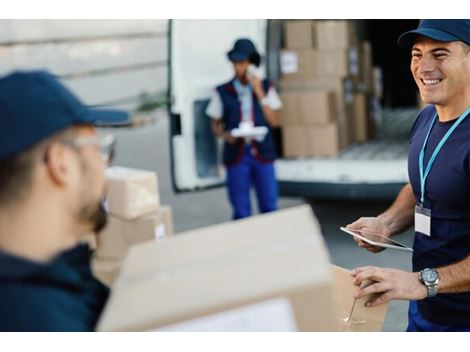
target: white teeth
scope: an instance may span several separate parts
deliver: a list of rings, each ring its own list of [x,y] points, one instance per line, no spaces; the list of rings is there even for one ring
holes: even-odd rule
[[[433,85],[438,84],[441,80],[438,79],[428,80],[423,79],[424,84],[427,85]]]

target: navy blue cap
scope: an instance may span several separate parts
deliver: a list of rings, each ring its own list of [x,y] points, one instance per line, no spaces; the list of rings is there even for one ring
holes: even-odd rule
[[[398,38],[398,45],[404,47],[409,47],[413,45],[417,36],[424,36],[442,42],[461,41],[470,46],[470,20],[466,19],[425,19],[420,21],[418,28],[404,33]]]
[[[250,39],[243,38],[236,40],[233,49],[227,53],[229,60],[233,62],[238,61],[243,61],[247,60],[257,66],[259,66],[261,59],[259,53],[258,53],[254,44]]]
[[[12,156],[33,146],[42,140],[70,126],[80,124],[91,124],[96,125],[119,124],[128,121],[129,117],[126,112],[117,110],[110,110],[92,109],[86,106],[66,88],[51,74],[46,71],[26,71],[22,72],[15,72],[0,78],[0,159]]]

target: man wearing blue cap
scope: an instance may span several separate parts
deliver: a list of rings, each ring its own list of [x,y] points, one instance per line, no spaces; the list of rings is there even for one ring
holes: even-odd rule
[[[468,115],[470,111],[470,20],[422,20],[417,29],[402,34],[398,41],[399,45],[411,48],[411,70],[423,101],[429,105],[420,112],[411,131],[410,149],[408,163],[410,183],[405,186],[391,207],[378,217],[361,218],[348,226],[353,229],[379,233],[388,237],[399,234],[414,225],[415,233],[413,259],[413,272],[373,267],[362,267],[352,271],[356,285],[369,278],[377,282],[370,287],[358,290],[357,297],[373,292],[381,294],[369,305],[376,305],[392,299],[410,299],[408,331],[470,331],[470,119]],[[358,245],[374,252],[381,250],[358,240]]]
[[[91,110],[85,106],[51,75],[43,71],[28,72],[17,72],[0,78],[0,327],[0,331],[88,331],[93,330],[108,296],[108,289],[92,277],[89,262],[90,252],[88,246],[80,243],[87,234],[100,231],[106,223],[106,215],[101,205],[105,187],[104,169],[112,152],[113,136],[98,136],[93,126],[98,123],[121,122],[127,118],[127,114],[116,111]]]
[[[278,191],[274,165],[276,154],[271,128],[279,126],[279,119],[277,111],[283,106],[272,82],[266,79],[262,80],[251,71],[260,64],[260,56],[251,40],[243,38],[236,41],[232,50],[228,52],[228,58],[233,64],[235,77],[228,82],[219,86],[214,90],[209,104],[205,113],[212,118],[212,129],[215,136],[224,139],[223,161],[227,171],[227,180],[228,194],[233,210],[233,220],[248,217],[252,214],[251,208],[250,193],[251,184],[255,188],[260,212],[264,213],[276,210]],[[246,137],[234,137],[230,131],[243,127],[248,130],[252,127],[266,127],[267,134],[255,138]]]

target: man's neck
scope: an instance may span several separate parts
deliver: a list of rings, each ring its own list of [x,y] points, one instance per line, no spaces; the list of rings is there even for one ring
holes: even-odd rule
[[[0,250],[21,257],[38,262],[45,262],[50,260],[61,251],[71,248],[76,245],[78,236],[71,231],[72,226],[66,222],[68,221],[63,209],[57,208],[48,204],[32,201],[12,209],[8,209],[0,214]]]
[[[458,102],[444,105],[435,105],[438,116],[440,122],[445,122],[457,119],[470,107],[470,98],[467,99],[461,98]]]

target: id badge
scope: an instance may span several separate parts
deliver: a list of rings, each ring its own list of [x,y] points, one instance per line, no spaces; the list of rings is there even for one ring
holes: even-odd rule
[[[423,207],[419,205],[418,204],[415,208],[415,231],[418,232],[427,236],[431,236],[431,210]]]

